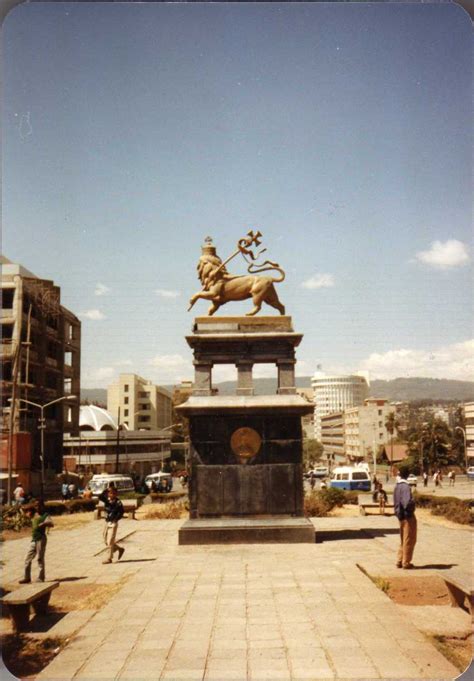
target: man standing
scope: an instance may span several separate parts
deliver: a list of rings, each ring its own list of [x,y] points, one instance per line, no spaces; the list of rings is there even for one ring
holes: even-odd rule
[[[44,505],[41,501],[36,503],[28,512],[31,516],[32,520],[32,536],[30,546],[25,560],[24,577],[18,583],[25,584],[31,582],[31,566],[33,559],[37,556],[39,571],[38,582],[44,582],[45,578],[45,554],[47,541],[46,532],[46,528],[55,526],[50,516],[46,513]]]
[[[394,511],[399,521],[400,527],[400,547],[398,552],[397,567],[407,569],[413,568],[412,559],[417,537],[417,522],[415,514],[415,502],[413,498],[411,488],[407,481],[409,470],[407,467],[401,467],[399,471],[399,481],[395,486],[393,495],[394,503]]]
[[[118,551],[118,560],[120,560],[125,550],[124,548],[115,543],[119,520],[123,517],[124,511],[122,502],[119,500],[117,490],[114,486],[110,486],[107,491],[107,496],[103,498],[105,506],[106,517],[103,536],[105,544],[109,547],[109,551],[108,558],[103,561],[104,564],[111,563],[115,551]]]

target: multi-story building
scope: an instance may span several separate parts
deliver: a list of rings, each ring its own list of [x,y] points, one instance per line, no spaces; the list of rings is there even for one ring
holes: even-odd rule
[[[76,436],[66,435],[64,439],[64,468],[68,471],[87,475],[118,472],[132,474],[141,477],[160,470],[171,461],[171,435],[170,431],[142,430],[130,431],[124,428],[117,432],[116,420],[107,411],[91,404],[80,408],[80,433]]]
[[[474,401],[463,405],[464,416],[465,420],[465,435],[466,457],[467,466],[474,466]]]
[[[17,470],[23,483],[30,489],[31,485],[31,472],[40,468],[40,433],[38,429],[39,409],[23,400],[43,405],[69,395],[80,396],[80,370],[81,326],[79,318],[60,304],[60,288],[51,281],[41,279],[21,265],[2,257],[1,291],[2,295],[1,330],[1,363],[2,367],[1,402],[3,419],[2,432],[2,468],[7,468],[9,453],[20,449],[31,452],[31,456],[24,457],[20,467],[12,460],[12,468]],[[79,399],[75,402],[60,401],[45,409],[44,438],[45,468],[60,472],[62,468],[62,444],[64,432],[74,433],[78,431],[79,413]],[[20,448],[16,447],[16,440],[23,442]]]
[[[344,424],[344,413],[341,411],[321,416],[321,436],[320,440],[323,445],[323,456],[327,461],[329,469],[338,464],[344,463],[346,458],[345,453]]]
[[[304,416],[301,418],[303,432],[305,437],[310,439],[314,439],[314,411],[308,415]],[[314,392],[312,388],[297,388],[296,392],[309,402],[314,402]]]
[[[361,405],[368,396],[369,392],[369,387],[368,376],[360,374],[340,376],[334,375],[326,375],[321,371],[317,371],[312,378],[312,385],[314,392],[315,411],[314,412],[314,438],[321,441],[321,421],[322,417],[334,413],[343,411],[347,408]]]
[[[158,430],[171,425],[172,407],[171,395],[168,391],[137,375],[125,374],[120,374],[118,383],[110,385],[107,392],[107,409],[116,419],[120,408],[120,424],[131,430]]]
[[[374,451],[377,454],[381,447],[389,442],[391,437],[385,425],[388,415],[396,410],[384,399],[369,398],[365,400],[363,405],[346,409],[344,415],[345,447],[347,458],[351,461],[358,461],[373,457]],[[386,449],[390,454],[390,448]]]

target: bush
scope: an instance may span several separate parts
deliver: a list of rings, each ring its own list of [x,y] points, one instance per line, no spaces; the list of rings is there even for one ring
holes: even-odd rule
[[[45,501],[45,510],[51,515],[61,515],[67,512],[67,503],[71,502],[53,501]]]
[[[346,494],[344,490],[336,488],[328,488],[324,489],[319,492],[322,498],[330,507],[330,510],[336,506],[341,507],[346,503]]]
[[[78,498],[65,502],[66,510],[69,513],[85,512],[94,510],[99,500],[91,499],[84,499]]]
[[[433,495],[425,495],[415,493],[416,506],[420,508],[429,508],[433,515],[445,517],[447,519],[462,524],[472,524],[472,515],[470,509],[471,502],[468,500],[462,500],[455,497],[437,497]]]
[[[327,516],[332,507],[329,505],[328,501],[322,498],[320,491],[313,491],[305,496],[304,503],[304,512],[306,517],[322,517]]]
[[[18,506],[4,506],[2,510],[2,530],[10,530],[19,531],[25,527],[31,527],[31,519],[25,512],[25,507]]]

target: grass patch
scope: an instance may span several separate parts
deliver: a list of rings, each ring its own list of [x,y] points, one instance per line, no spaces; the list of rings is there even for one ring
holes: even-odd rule
[[[415,493],[416,507],[429,509],[432,515],[443,517],[452,522],[465,525],[473,525],[473,515],[471,511],[471,501],[459,499],[455,497],[439,497],[432,495]]]
[[[461,672],[465,671],[471,663],[473,653],[472,634],[467,634],[463,637],[459,637],[439,635],[434,635],[429,637],[432,643],[443,656]]]
[[[178,502],[172,502],[149,505],[142,507],[143,512],[142,519],[180,519],[188,516],[188,504],[184,501],[180,501]]]
[[[59,652],[63,646],[65,639],[58,637],[51,637],[39,639],[23,634],[6,634],[1,637],[2,656],[6,667],[14,676],[20,679],[38,674],[41,670],[45,668]]]

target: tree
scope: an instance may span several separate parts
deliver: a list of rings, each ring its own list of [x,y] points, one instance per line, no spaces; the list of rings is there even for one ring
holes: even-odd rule
[[[430,418],[431,420],[423,422],[415,429],[413,429],[409,437],[408,446],[410,454],[417,463],[419,468],[428,472],[455,463],[457,458],[455,452],[453,457],[452,444],[453,434],[448,425],[443,420]]]
[[[395,415],[395,411],[391,411],[388,415],[385,422],[385,426],[391,437],[390,440],[390,474],[393,475],[393,437],[394,433],[398,428],[398,423]]]
[[[323,453],[323,445],[317,440],[308,438],[303,441],[303,463],[306,468],[312,468],[318,460],[319,461]]]

